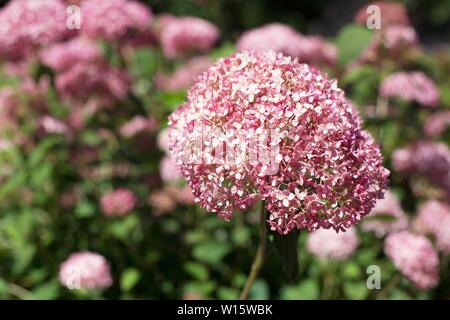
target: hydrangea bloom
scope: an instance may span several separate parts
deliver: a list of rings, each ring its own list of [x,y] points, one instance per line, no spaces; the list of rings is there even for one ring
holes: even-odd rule
[[[423,73],[421,72],[397,72],[384,79],[380,87],[380,94],[385,97],[397,97],[407,101],[415,101],[420,104],[429,107],[435,107],[439,101],[439,92],[434,82]]]
[[[101,201],[101,205],[103,213],[108,216],[122,216],[126,215],[131,212],[134,208],[136,204],[136,198],[134,194],[130,190],[122,188],[120,188],[106,194],[102,196]]]
[[[420,289],[429,289],[435,287],[439,281],[439,260],[437,252],[433,248],[432,244],[426,237],[413,234],[407,231],[391,234],[385,239],[384,250],[387,255],[393,262],[397,269],[398,269]]]
[[[40,124],[46,133],[60,134],[64,134],[68,133],[69,128],[68,127],[64,122],[56,118],[46,115],[47,116],[43,116],[40,120]]]
[[[272,23],[244,32],[238,40],[236,46],[239,50],[256,51],[262,52],[269,51],[281,52],[285,55],[298,58],[300,62],[316,65],[324,64],[329,65],[334,65],[337,58],[337,51],[335,47],[328,43],[322,38],[318,36],[304,36],[287,25],[276,23]]]
[[[384,28],[393,25],[409,25],[410,21],[405,7],[402,3],[392,2],[376,1],[368,4],[359,9],[354,18],[355,22],[361,25],[366,26],[368,18],[373,12],[367,12],[367,8],[372,5],[377,5],[380,9],[381,23],[381,27]]]
[[[169,58],[177,58],[193,52],[207,52],[214,46],[220,35],[218,28],[210,22],[200,18],[194,17],[173,17],[169,18],[166,18],[161,29],[159,36],[162,48],[166,57]]]
[[[384,45],[391,53],[395,53],[407,48],[414,46],[418,43],[417,34],[414,28],[410,26],[395,25],[389,27],[384,30]]]
[[[370,214],[362,223],[362,228],[364,231],[373,232],[380,238],[385,236],[390,233],[399,231],[408,228],[408,220],[396,196],[391,191],[387,191],[384,198],[377,201],[375,206],[370,213]]]
[[[183,179],[183,177],[176,166],[171,156],[166,156],[161,160],[160,167],[160,173],[161,179],[165,182],[178,182]]]
[[[394,170],[405,174],[422,176],[426,178],[431,182],[440,187],[450,195],[450,150],[446,144],[430,141],[420,141],[412,145],[407,146],[404,148],[395,150],[392,155],[392,163]]]
[[[81,37],[76,37],[66,42],[57,44],[43,51],[41,55],[43,63],[49,66],[58,72],[64,71],[79,63],[94,63],[103,61],[102,53],[100,49],[96,44],[96,43],[88,39]]]
[[[321,259],[340,260],[344,260],[350,257],[356,249],[359,243],[359,238],[353,227],[343,232],[336,233],[336,231],[328,229],[322,229],[316,230],[310,234],[309,234],[306,245],[309,252],[315,255]]]
[[[157,75],[155,81],[158,88],[165,91],[173,91],[184,90],[188,88],[195,82],[196,78],[208,68],[213,62],[207,57],[194,57],[187,62],[182,66],[176,70],[173,74],[169,76],[165,75]]]
[[[134,33],[140,33],[146,31],[150,26],[152,19],[152,12],[148,7],[136,1],[128,0],[84,0],[81,4],[81,9],[83,14],[82,31],[89,36],[95,38],[100,38],[112,41],[118,41],[123,40]]]
[[[80,63],[73,66],[66,71],[61,73],[56,76],[56,87],[58,91],[63,97],[71,100],[84,102],[86,98],[94,96],[104,99],[106,104],[110,104],[112,100],[119,100],[124,98],[128,92],[130,81],[128,74],[124,71],[113,68],[103,63],[92,63],[88,64]]]
[[[144,132],[152,132],[156,130],[157,124],[155,118],[147,118],[139,115],[134,117],[123,125],[121,126],[120,131],[121,135],[126,138],[130,138]]]
[[[33,52],[40,47],[48,45],[63,38],[66,33],[66,8],[60,0],[49,0],[45,1],[39,0],[11,0],[4,8],[0,10],[0,55],[9,59],[23,58]]]
[[[446,203],[435,200],[429,200],[420,206],[418,213],[418,215],[414,221],[414,228],[421,233],[428,235],[432,235],[436,241],[437,249],[446,253],[450,253],[450,206]]]
[[[446,131],[446,130],[450,125],[450,111],[442,111],[432,114],[426,121],[423,130],[426,135],[431,137],[435,137],[440,135]]]
[[[70,289],[101,289],[110,287],[113,282],[109,264],[103,256],[97,253],[85,251],[77,252],[72,254],[61,264],[59,272],[59,279],[62,285]]]
[[[344,230],[357,222],[372,209],[377,199],[382,197],[387,181],[388,172],[382,165],[382,156],[369,134],[361,129],[359,114],[346,99],[343,91],[338,88],[335,80],[330,80],[315,69],[273,52],[242,52],[220,60],[201,76],[198,82],[189,90],[187,102],[181,105],[169,118],[171,153],[194,193],[195,201],[208,210],[227,220],[231,219],[234,209],[246,210],[259,199],[265,201],[267,209],[270,213],[269,222],[272,229],[284,234],[294,229],[304,228],[312,230],[322,227]]]

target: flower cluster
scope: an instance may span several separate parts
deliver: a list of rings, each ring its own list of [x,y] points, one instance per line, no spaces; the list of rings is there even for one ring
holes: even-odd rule
[[[394,170],[404,174],[423,176],[431,182],[444,190],[448,194],[450,194],[450,150],[446,144],[432,141],[420,141],[416,143],[394,151],[392,155],[392,163]]]
[[[177,69],[172,75],[168,76],[163,74],[157,75],[155,82],[156,86],[160,89],[166,91],[175,91],[184,90],[188,89],[191,85],[195,83],[196,78],[208,68],[212,63],[211,59],[202,56],[200,57],[195,57],[186,62],[186,63]]]
[[[70,289],[103,289],[111,286],[113,282],[109,264],[103,256],[97,253],[85,251],[77,252],[72,254],[61,264],[59,272],[59,279],[62,285]]]
[[[450,206],[446,203],[434,200],[429,200],[421,205],[419,209],[418,215],[414,221],[414,227],[421,233],[432,236],[436,241],[436,245],[439,250],[445,253],[450,253]]]
[[[375,207],[371,210],[370,214],[362,223],[362,230],[370,232],[374,232],[377,237],[381,238],[390,233],[400,231],[408,227],[408,220],[403,210],[397,197],[391,191],[387,191],[384,196],[384,199],[377,200]]]
[[[414,101],[426,107],[435,107],[439,101],[439,92],[434,82],[423,73],[421,72],[397,72],[384,79],[380,87],[380,94],[385,97],[397,97],[407,101]]]
[[[142,33],[148,29],[152,20],[152,12],[148,7],[136,1],[128,0],[85,0],[81,2],[81,10],[83,14],[82,32],[93,38],[105,39],[111,41],[120,41],[125,40],[130,36],[137,33]]]
[[[409,25],[410,21],[405,7],[403,4],[395,2],[388,2],[377,1],[369,3],[365,6],[361,7],[356,14],[354,19],[356,23],[365,26],[372,12],[368,12],[367,10],[369,6],[377,6],[380,10],[381,24],[381,28],[385,28],[389,26],[396,25]]]
[[[129,190],[124,188],[120,188],[106,194],[102,196],[101,201],[101,205],[103,213],[107,216],[123,216],[129,214],[134,208],[136,204],[136,198],[134,194]]]
[[[65,7],[60,0],[49,0],[45,1],[37,0],[11,0],[0,12],[0,57],[5,57],[11,60],[16,59],[24,58],[35,52],[40,48],[60,40],[66,35],[66,14]]]
[[[338,261],[348,259],[354,252],[358,246],[359,240],[357,233],[353,227],[343,232],[338,233],[333,230],[327,229],[322,229],[316,230],[309,235],[307,241],[307,250],[321,259],[326,259]]]
[[[271,228],[282,234],[301,228],[312,230],[322,227],[344,230],[356,223],[373,208],[377,199],[382,197],[387,181],[388,172],[382,165],[382,156],[369,134],[361,129],[358,113],[345,98],[343,91],[338,88],[335,80],[330,80],[318,71],[281,54],[243,52],[220,60],[205,72],[188,93],[188,101],[179,107],[169,118],[171,150],[176,162],[194,193],[196,201],[209,211],[229,221],[235,209],[246,210],[259,199],[265,201]],[[217,155],[222,154],[218,147],[224,147],[228,159],[217,159]]]
[[[219,38],[220,33],[217,27],[208,21],[195,17],[178,17],[168,16],[162,25],[159,35],[159,39],[164,53],[166,57],[171,59],[180,57],[197,52],[207,52],[212,48]]]
[[[292,28],[286,25],[278,23],[271,23],[258,28],[247,31],[239,38],[236,45],[239,50],[248,51],[256,51],[260,52],[271,51],[280,52],[285,55],[298,58],[299,62],[315,65],[335,65],[337,58],[337,52],[335,47],[327,42],[319,36],[304,36]]]
[[[420,289],[429,289],[435,287],[439,281],[439,258],[437,253],[434,249],[431,242],[425,237],[413,234],[408,231],[401,232],[392,234],[387,237],[385,241],[384,250],[387,255],[392,260],[396,267]]]
[[[450,111],[442,111],[432,114],[426,121],[423,130],[426,135],[430,137],[435,137],[439,136],[445,132],[450,125]]]

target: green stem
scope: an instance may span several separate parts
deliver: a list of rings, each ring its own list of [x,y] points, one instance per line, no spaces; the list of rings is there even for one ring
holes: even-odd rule
[[[260,240],[259,238],[259,243],[255,257],[252,264],[250,272],[244,287],[240,295],[240,300],[244,300],[248,299],[249,293],[252,287],[254,282],[258,276],[261,269],[263,265],[265,259],[265,255],[267,240],[266,221],[265,208],[264,203],[262,203],[260,213],[259,234]]]
[[[391,279],[386,286],[382,289],[378,295],[377,294],[376,300],[384,300],[393,288],[400,282],[402,278],[400,274],[400,273],[397,272]]]

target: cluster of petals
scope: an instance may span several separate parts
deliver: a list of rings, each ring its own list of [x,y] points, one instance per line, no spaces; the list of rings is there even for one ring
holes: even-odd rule
[[[417,231],[426,235],[432,236],[436,242],[436,245],[439,250],[447,254],[450,253],[450,206],[446,203],[435,200],[429,200],[422,204],[419,209],[418,214],[414,222],[414,226]]]
[[[12,0],[0,10],[0,56],[10,60],[20,59],[28,56],[40,48],[51,44],[62,39],[66,34],[66,9],[63,3],[59,0]]]
[[[437,186],[441,188],[448,194],[450,194],[450,149],[446,144],[432,141],[420,141],[400,149],[395,150],[392,155],[392,165],[395,171],[403,174],[412,175],[416,175],[424,177]]]
[[[258,52],[271,51],[280,52],[285,55],[298,58],[299,62],[315,65],[335,65],[337,58],[337,51],[335,47],[327,42],[320,36],[304,36],[289,26],[279,23],[271,23],[257,28],[246,31],[242,35],[238,40],[236,46],[239,50],[246,51],[260,51]]]
[[[157,75],[155,81],[156,85],[160,90],[169,91],[174,91],[185,90],[189,88],[195,82],[196,78],[206,70],[212,63],[211,59],[207,57],[194,57],[188,61],[180,67],[170,76],[161,74]]]
[[[62,285],[70,289],[83,289],[87,290],[94,289],[102,289],[110,287],[112,285],[113,281],[108,261],[101,255],[97,253],[86,251],[82,251],[71,254],[61,265],[59,271],[59,280]]]
[[[144,133],[151,133],[157,130],[157,124],[156,120],[152,117],[145,117],[141,115],[137,115],[125,123],[120,127],[119,131],[122,136],[126,138],[131,138],[139,134]]]
[[[308,251],[321,259],[341,261],[349,258],[356,250],[359,244],[359,239],[357,233],[353,227],[343,232],[337,232],[331,229],[319,229],[312,232],[308,237],[306,246]]]
[[[393,232],[397,232],[406,229],[408,226],[408,220],[406,215],[401,207],[399,200],[395,194],[388,190],[385,194],[383,199],[378,200],[368,216],[362,221],[362,230],[369,232],[374,232],[377,237],[381,238]]]
[[[149,29],[152,19],[152,13],[150,9],[137,1],[129,0],[85,0],[81,2],[82,22],[82,32],[93,38],[105,39],[111,41],[121,41],[132,35],[142,33]]]
[[[160,173],[161,179],[165,182],[170,183],[174,183],[179,182],[183,180],[183,175],[180,173],[171,156],[167,155],[163,157],[160,163]]]
[[[83,37],[76,37],[65,42],[56,44],[45,50],[41,53],[41,58],[42,62],[58,72],[61,72],[71,68],[73,65],[81,63],[96,63],[104,60],[101,50],[94,41]]]
[[[385,79],[383,81],[380,87],[380,94],[384,97],[396,97],[406,101],[414,101],[426,107],[435,107],[439,101],[439,92],[434,82],[422,72],[398,72],[390,75]]]
[[[378,6],[381,20],[381,28],[385,28],[392,25],[410,25],[410,20],[406,8],[403,4],[397,2],[381,1],[376,1],[368,4],[360,8],[357,12],[354,19],[355,22],[365,27],[369,19],[373,16],[374,12],[372,8],[372,10],[367,10],[371,6]]]
[[[385,240],[384,247],[385,253],[392,261],[398,270],[400,270],[418,289],[429,289],[435,287],[439,281],[439,259],[438,254],[433,247],[431,241],[424,236],[414,234],[408,231],[403,231],[389,235]]]
[[[321,227],[344,230],[356,223],[373,208],[377,199],[382,197],[387,183],[388,170],[383,167],[380,150],[368,133],[361,129],[359,114],[346,98],[343,91],[337,87],[336,81],[328,78],[317,70],[279,53],[271,52],[242,52],[220,60],[207,70],[188,92],[188,100],[169,117],[169,136],[172,155],[194,193],[195,201],[207,210],[227,220],[231,219],[234,210],[245,211],[259,199],[266,203],[271,229],[285,235],[293,229],[315,230]]]
[[[136,198],[134,194],[129,190],[124,188],[120,188],[106,194],[102,196],[101,201],[101,206],[103,213],[107,216],[123,216],[129,214],[134,208],[136,204]]]
[[[426,121],[423,130],[426,135],[430,137],[435,137],[440,135],[444,133],[450,126],[450,111],[442,111],[432,114]]]
[[[165,56],[168,58],[178,58],[196,52],[207,52],[213,47],[219,38],[220,33],[217,27],[209,21],[196,17],[184,16],[186,17],[178,17],[168,16],[162,24],[159,36],[159,40]]]

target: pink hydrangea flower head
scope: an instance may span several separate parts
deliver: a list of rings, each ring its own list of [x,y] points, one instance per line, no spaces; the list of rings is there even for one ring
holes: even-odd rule
[[[220,33],[217,27],[210,22],[200,18],[194,17],[173,17],[165,22],[160,32],[159,38],[164,53],[167,58],[176,58],[184,56],[193,52],[206,52],[211,49],[220,37]]]
[[[77,252],[72,254],[61,264],[59,272],[59,279],[62,285],[70,289],[102,289],[110,287],[112,285],[113,281],[108,261],[101,255],[97,253],[85,251]]]
[[[148,118],[139,115],[134,117],[123,125],[121,126],[120,131],[121,135],[126,138],[130,138],[135,136],[141,133],[147,132],[147,133],[155,131],[157,126],[156,120],[153,118]]]
[[[355,251],[359,244],[359,239],[357,233],[353,227],[343,232],[337,232],[331,229],[321,229],[313,231],[308,237],[307,242],[307,250],[319,258],[339,261],[348,259]]]
[[[160,167],[160,173],[161,179],[165,182],[171,183],[178,182],[183,179],[183,177],[179,171],[173,160],[170,156],[166,156],[161,160]]]
[[[450,195],[450,149],[446,144],[432,141],[418,141],[418,142],[400,149],[395,150],[392,155],[392,165],[395,171],[408,175],[416,175],[424,177],[445,191]]]
[[[380,87],[380,94],[385,97],[397,97],[407,101],[415,101],[418,103],[427,107],[435,107],[439,102],[439,92],[434,82],[423,73],[421,72],[398,72],[392,74],[385,79],[383,81]]]
[[[88,98],[95,96],[103,98],[111,103],[114,100],[120,100],[124,98],[128,92],[130,81],[128,74],[122,70],[116,69],[106,64],[100,63],[80,63],[73,66],[68,70],[58,74],[56,77],[56,87],[59,94],[63,97],[72,101],[83,102]]]
[[[403,4],[396,2],[380,1],[376,1],[368,4],[359,9],[355,16],[354,21],[362,26],[366,26],[369,17],[373,14],[373,10],[368,12],[368,7],[372,5],[378,6],[380,10],[381,22],[381,27],[384,28],[393,25],[409,25],[410,22],[406,8]]]
[[[408,226],[408,219],[402,208],[398,199],[391,191],[387,191],[384,196],[384,199],[379,199],[367,218],[362,221],[362,230],[369,232],[374,232],[377,237],[381,238],[392,232],[397,232],[406,229]]]
[[[46,115],[40,119],[40,124],[46,133],[55,134],[64,134],[68,133],[69,129],[66,123],[56,118]]]
[[[103,61],[102,52],[95,42],[83,37],[77,37],[65,42],[56,44],[45,50],[41,53],[42,61],[49,66],[58,72],[64,71],[79,63],[97,63]]]
[[[338,55],[337,48],[333,44],[329,43],[323,38],[319,36],[303,36],[301,42],[300,50],[297,56],[299,61],[305,63],[315,66],[319,66],[324,65],[333,66],[336,64]]]
[[[185,90],[190,87],[194,83],[198,76],[206,70],[210,65],[211,67],[212,61],[207,57],[194,57],[188,61],[183,65],[176,70],[173,74],[169,76],[165,75],[157,75],[156,80],[156,85],[160,90],[169,91],[174,91]]]
[[[260,51],[258,52],[271,51],[279,52],[292,57],[297,57],[302,50],[302,42],[303,38],[301,34],[289,26],[279,23],[272,23],[253,29],[249,30],[243,33],[237,41],[236,46],[238,50],[245,51]]]
[[[130,0],[84,0],[81,4],[81,10],[83,19],[82,24],[82,32],[93,38],[99,38],[111,41],[121,41],[126,39],[131,35],[144,32],[149,28],[152,20],[152,12],[148,7],[136,1]]]
[[[58,41],[64,37],[67,31],[66,26],[66,8],[60,0],[49,0],[45,1],[37,0],[12,0],[0,10],[0,57],[4,57],[11,60],[24,58],[35,52],[40,48]]]
[[[371,210],[386,188],[388,172],[382,165],[382,155],[369,134],[361,129],[359,114],[346,98],[343,91],[338,88],[335,80],[329,79],[317,70],[283,55],[272,52],[242,52],[220,60],[207,70],[188,92],[188,99],[169,118],[169,132],[171,153],[194,193],[195,201],[208,211],[216,213],[224,219],[230,220],[234,210],[245,211],[259,199],[265,201],[271,228],[284,235],[294,229],[314,230],[321,227],[344,230],[356,223]]]
[[[414,221],[414,227],[419,232],[426,235],[431,235],[435,239],[437,247],[439,250],[445,253],[450,253],[450,206],[446,203],[435,200],[429,200],[420,206],[417,217]]]
[[[135,206],[137,201],[135,195],[129,190],[124,188],[120,188],[106,194],[102,196],[101,201],[101,206],[103,213],[107,216],[123,216],[129,214],[133,210]]]
[[[402,231],[390,235],[385,239],[384,250],[387,255],[392,261],[398,270],[400,270],[414,285],[420,289],[429,289],[435,287],[439,281],[439,258],[437,253],[434,249],[432,243],[426,237],[414,234],[408,231]]]
[[[418,41],[417,34],[414,28],[410,26],[396,25],[388,27],[384,30],[384,46],[389,50],[393,52],[393,53],[401,51],[403,49],[412,47],[417,45]]]
[[[450,111],[441,111],[431,115],[426,121],[423,130],[426,135],[430,137],[436,137],[442,134],[449,128],[450,124]]]

